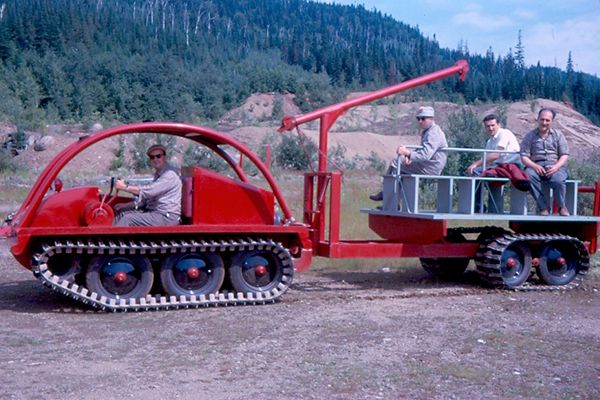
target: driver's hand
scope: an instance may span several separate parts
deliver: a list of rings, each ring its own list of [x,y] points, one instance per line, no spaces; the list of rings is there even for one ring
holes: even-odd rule
[[[116,181],[116,185],[115,185],[117,190],[124,190],[127,186],[127,185],[124,180],[120,179],[117,179]]]

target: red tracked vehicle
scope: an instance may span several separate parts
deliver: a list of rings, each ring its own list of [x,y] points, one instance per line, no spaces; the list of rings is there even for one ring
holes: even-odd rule
[[[473,258],[481,275],[489,284],[510,288],[528,287],[534,267],[542,284],[563,287],[583,276],[589,268],[589,252],[595,252],[600,218],[576,216],[577,191],[593,191],[596,217],[600,212],[600,186],[581,188],[571,182],[571,217],[538,217],[529,215],[523,207],[523,197],[513,196],[510,213],[494,215],[476,214],[473,205],[473,187],[487,178],[388,176],[384,178],[384,204],[382,208],[361,210],[369,214],[369,225],[383,240],[340,240],[341,171],[327,171],[327,146],[329,130],[339,116],[351,108],[439,79],[457,74],[464,79],[469,67],[462,60],[452,67],[302,115],[284,118],[280,130],[285,131],[316,119],[320,119],[319,171],[305,174],[303,222],[296,222],[272,175],[260,159],[242,144],[225,134],[203,127],[173,123],[142,123],[113,128],[82,138],[59,153],[43,171],[19,210],[8,219],[1,232],[12,239],[11,252],[19,262],[46,285],[72,298],[95,307],[112,311],[145,310],[273,302],[290,287],[294,272],[308,269],[313,255],[334,258],[419,257],[425,269],[438,276],[455,276],[463,272]],[[159,133],[187,139],[207,147],[227,162],[236,175],[236,180],[199,167],[182,168],[182,224],[174,227],[113,227],[113,205],[127,200],[111,190],[103,195],[97,186],[80,186],[62,190],[58,178],[61,171],[76,155],[99,141],[115,135]],[[437,209],[426,211],[418,210],[419,179],[435,180],[438,188]],[[268,190],[252,184],[226,145],[254,164],[266,182]],[[447,228],[448,221],[470,220],[507,220],[510,230],[495,228]],[[460,187],[459,200],[453,200],[453,187]],[[274,215],[276,202],[283,214],[281,220]]]

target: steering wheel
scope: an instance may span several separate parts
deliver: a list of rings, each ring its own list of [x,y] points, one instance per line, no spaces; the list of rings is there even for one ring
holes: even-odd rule
[[[112,208],[112,203],[117,199],[116,192],[115,190],[115,196],[109,199],[107,198],[112,195],[116,185],[116,177],[112,176],[110,179],[110,188],[108,192],[103,196],[100,204],[100,208],[105,204],[111,206]]]

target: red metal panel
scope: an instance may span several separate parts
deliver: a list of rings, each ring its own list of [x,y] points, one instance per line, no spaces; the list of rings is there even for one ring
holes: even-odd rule
[[[304,201],[303,222],[308,225],[312,226],[313,222],[313,212],[314,184],[314,174],[305,174],[304,181]]]
[[[460,243],[445,243],[419,244],[397,243],[382,241],[345,241],[334,244],[323,242],[319,243],[317,247],[317,255],[332,258],[389,258],[412,257],[429,257],[433,258],[440,257],[446,258],[457,257],[474,257],[478,248],[479,244],[474,242]]]
[[[331,175],[330,205],[329,214],[329,242],[334,243],[338,242],[340,238],[340,224],[341,202],[341,172],[337,171],[331,173]]]
[[[445,220],[434,220],[422,219],[400,216],[396,216],[369,214],[369,227],[382,238],[398,242],[422,244],[440,242],[446,235],[446,226],[447,224]]]
[[[58,193],[54,193],[46,197],[40,207],[31,226],[36,227],[49,227],[54,229],[64,227],[77,227],[85,224],[84,217],[84,211],[87,204],[92,201],[99,202],[99,192],[97,187],[89,186],[81,187],[64,190]]]
[[[217,224],[221,225],[234,224],[261,224],[274,225],[274,198],[273,193],[244,182],[236,181],[216,173],[195,167],[194,172],[194,191],[193,214],[193,224]]]

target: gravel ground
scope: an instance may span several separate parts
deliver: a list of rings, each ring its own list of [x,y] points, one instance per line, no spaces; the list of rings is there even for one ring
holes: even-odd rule
[[[101,399],[126,398],[142,399],[189,398],[220,400],[243,399],[600,399],[600,280],[587,280],[583,288],[561,293],[542,292],[524,293],[482,289],[471,272],[460,282],[448,284],[430,278],[418,268],[355,271],[321,270],[297,275],[292,290],[285,294],[281,302],[271,305],[137,313],[113,314],[89,310],[44,288],[9,256],[5,243],[0,242],[0,399]]]

